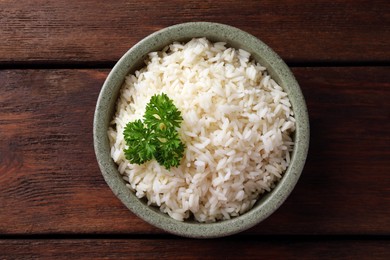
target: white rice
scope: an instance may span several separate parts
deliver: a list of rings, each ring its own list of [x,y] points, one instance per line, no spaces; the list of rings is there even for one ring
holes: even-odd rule
[[[286,93],[268,74],[265,68],[251,59],[249,52],[226,47],[223,42],[212,43],[204,38],[197,38],[185,44],[175,42],[161,51],[150,53],[144,68],[127,77],[118,99],[117,110],[108,133],[111,145],[111,156],[118,165],[118,169],[128,183],[128,187],[140,198],[146,198],[149,205],[155,205],[174,219],[181,221],[191,217],[200,222],[211,222],[228,219],[242,214],[250,209],[262,193],[270,191],[281,178],[289,163],[293,143],[290,136],[295,129],[295,121],[289,100]],[[126,124],[137,119],[142,119],[146,105],[153,94],[166,93],[182,113],[183,120],[179,133],[186,149],[180,166],[169,171],[153,160],[142,165],[130,164],[125,158],[123,150],[126,146],[123,136],[123,131]]]

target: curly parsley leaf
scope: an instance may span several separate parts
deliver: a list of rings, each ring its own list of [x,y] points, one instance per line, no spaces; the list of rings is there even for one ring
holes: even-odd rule
[[[152,96],[150,102],[147,104],[144,119],[145,124],[149,127],[156,130],[163,130],[168,129],[174,130],[175,128],[179,128],[182,120],[181,114],[180,112],[173,103],[173,102],[164,92],[160,95],[156,95]]]
[[[149,128],[145,128],[143,123],[140,119],[127,124],[124,130],[124,138],[128,147],[128,148],[124,150],[126,159],[128,159],[131,163],[142,164],[152,159],[156,151],[155,141],[155,137]]]
[[[140,120],[128,123],[125,128],[123,134],[128,148],[124,150],[126,158],[132,163],[142,164],[154,158],[156,159],[158,163],[168,169],[179,166],[181,160],[183,156],[185,147],[181,141],[177,130],[183,120],[180,112],[166,94],[162,93],[161,95],[154,95],[147,104],[143,122]]]
[[[161,136],[158,139],[160,143],[156,152],[154,156],[159,164],[164,166],[167,169],[179,166],[181,158],[183,157],[185,146],[181,141],[176,131],[171,133],[167,133],[167,135]]]

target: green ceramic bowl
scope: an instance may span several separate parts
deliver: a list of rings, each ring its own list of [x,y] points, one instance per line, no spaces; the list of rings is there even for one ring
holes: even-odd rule
[[[255,37],[239,29],[222,24],[203,22],[194,22],[175,25],[161,30],[148,36],[132,47],[117,63],[108,76],[100,92],[95,110],[93,131],[94,137],[94,147],[98,163],[105,180],[117,197],[136,215],[147,222],[170,233],[186,237],[203,238],[221,237],[241,232],[258,224],[269,216],[282,204],[292,191],[299,178],[305,163],[309,145],[309,125],[307,108],[301,90],[292,73],[280,57],[265,44]],[[281,180],[271,192],[261,198],[250,211],[238,217],[228,220],[212,223],[199,223],[191,221],[180,222],[171,218],[167,215],[162,213],[156,208],[146,205],[144,201],[137,198],[127,187],[110,155],[110,147],[107,135],[108,126],[113,116],[118,94],[126,75],[142,67],[144,60],[148,53],[159,50],[175,41],[187,41],[195,37],[205,37],[213,42],[220,41],[227,42],[229,46],[246,50],[261,64],[266,67],[272,78],[287,92],[295,114],[296,124],[296,131],[294,135],[295,144],[291,159],[291,163]]]

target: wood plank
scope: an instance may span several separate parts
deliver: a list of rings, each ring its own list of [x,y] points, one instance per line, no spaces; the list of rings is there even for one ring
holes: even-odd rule
[[[94,109],[99,91],[108,71],[76,70],[12,70],[0,72],[0,82],[3,82],[2,93],[0,97],[0,156],[1,174],[0,219],[6,221],[0,224],[0,233],[71,232],[116,231],[109,227],[111,221],[120,221],[115,225],[123,225],[119,230],[140,231],[144,232],[153,229],[127,211],[107,187],[100,173],[95,157],[93,147],[92,126]]]
[[[92,0],[84,1],[30,1],[24,0],[18,1],[6,0],[0,2],[0,64],[69,63],[85,63],[95,65],[116,61],[121,55],[142,38],[160,29],[174,24],[193,21],[207,21],[223,23],[238,27],[260,38],[284,58],[289,63],[311,62],[389,62],[390,58],[389,46],[390,32],[390,2],[385,0],[376,1],[358,0],[312,1],[308,0],[296,1],[285,0],[276,4],[272,1],[242,1],[232,0],[210,1],[167,1],[151,0],[143,2],[122,0],[113,2]]]
[[[115,197],[105,183],[99,171],[94,154],[92,142],[92,124],[94,108],[101,86],[107,74],[107,70],[0,70],[0,79],[0,234],[62,234],[89,233],[138,234],[161,233],[161,231],[144,222],[128,211]],[[312,137],[308,160],[300,182],[282,207],[268,219],[245,233],[252,234],[389,234],[390,196],[389,162],[389,117],[390,105],[388,101],[390,86],[388,67],[351,67],[347,68],[297,68],[293,69],[306,97],[309,109]]]
[[[155,259],[216,259],[257,259],[261,258],[280,259],[332,259],[336,258],[361,259],[388,259],[390,255],[390,242],[385,240],[322,240],[316,241],[287,239],[276,240],[272,238],[268,239],[257,239],[252,237],[240,241],[229,239],[208,240],[172,239],[91,239],[82,240],[78,239],[65,240],[61,239],[55,240],[0,240],[0,253],[6,259],[54,259]]]

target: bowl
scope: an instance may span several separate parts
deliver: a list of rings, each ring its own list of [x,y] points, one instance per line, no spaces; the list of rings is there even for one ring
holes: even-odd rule
[[[165,28],[150,35],[143,39],[126,52],[115,65],[105,81],[98,98],[94,116],[93,128],[94,142],[94,147],[98,163],[103,176],[108,185],[114,193],[130,211],[145,221],[156,227],[176,235],[195,238],[210,238],[228,236],[248,229],[258,224],[272,214],[275,210],[279,208],[292,191],[300,176],[306,160],[309,144],[309,124],[307,108],[300,88],[291,71],[279,56],[267,45],[255,37],[237,28],[222,24],[205,22],[193,22],[180,24]],[[110,155],[110,146],[107,131],[113,116],[118,95],[126,75],[142,67],[145,59],[150,52],[160,50],[175,41],[185,42],[196,37],[204,37],[213,42],[225,42],[231,47],[248,51],[257,62],[266,67],[271,76],[288,94],[296,120],[296,128],[293,138],[295,143],[291,156],[291,163],[281,179],[273,190],[260,198],[251,210],[230,220],[225,220],[212,223],[201,223],[193,221],[178,221],[161,212],[156,208],[148,205],[142,200],[137,198],[134,193],[127,188],[123,179]]]

